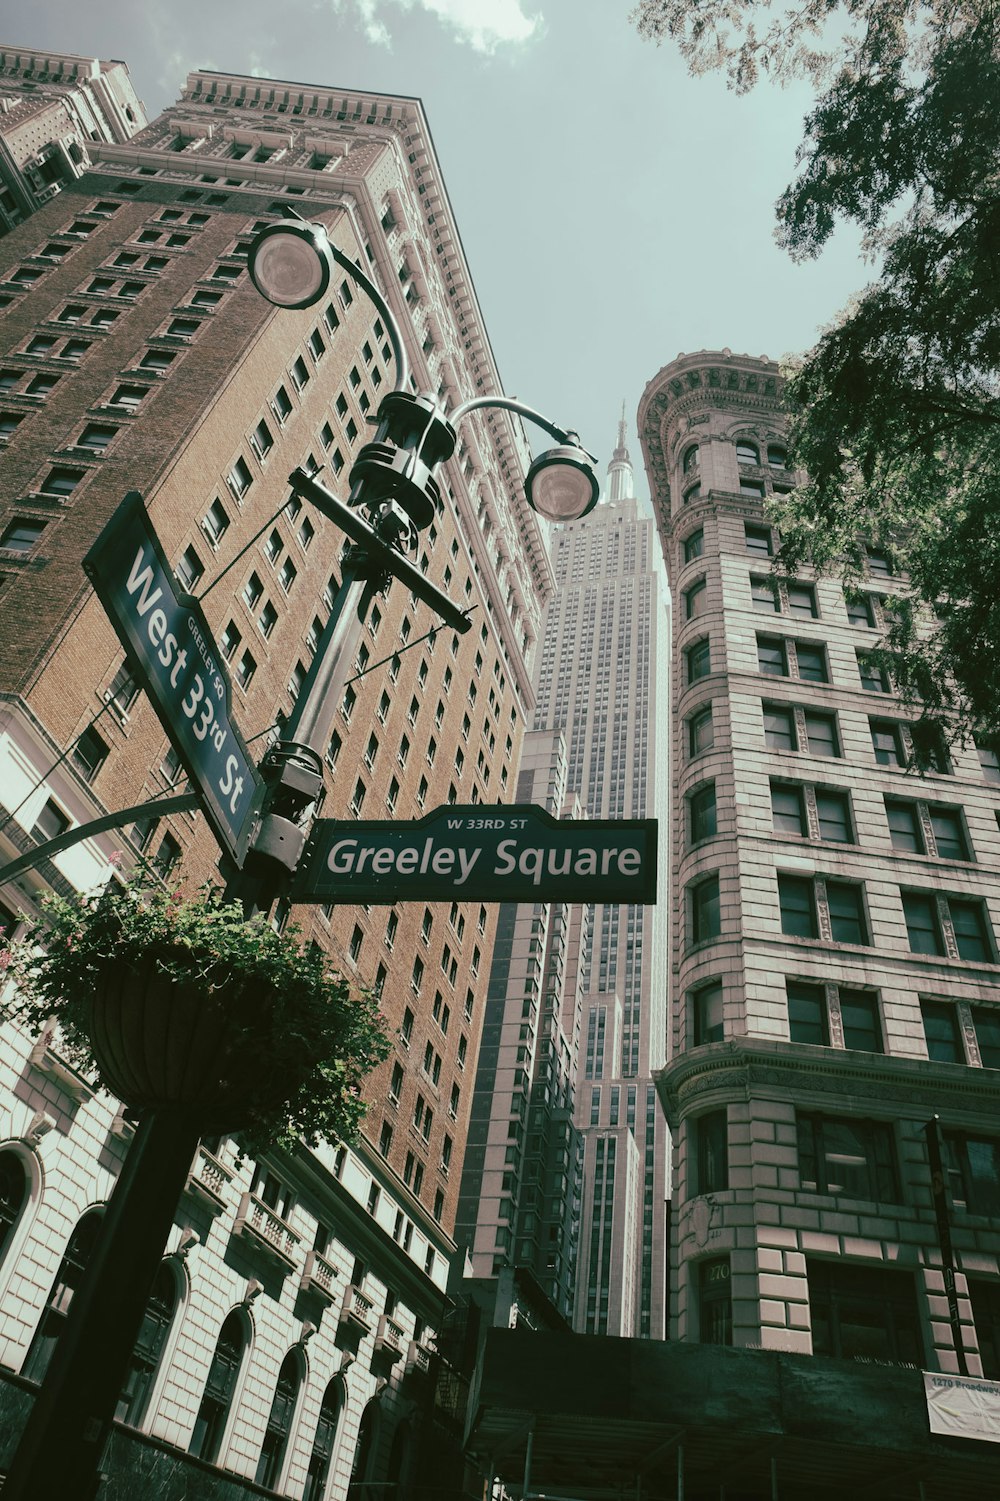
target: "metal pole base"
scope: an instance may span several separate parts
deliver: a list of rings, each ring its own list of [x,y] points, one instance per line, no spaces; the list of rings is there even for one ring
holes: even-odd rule
[[[99,1483],[99,1465],[152,1285],[199,1138],[196,1128],[150,1115],[141,1121],[108,1205],[102,1228],[27,1422],[3,1488],[4,1501],[92,1501]]]

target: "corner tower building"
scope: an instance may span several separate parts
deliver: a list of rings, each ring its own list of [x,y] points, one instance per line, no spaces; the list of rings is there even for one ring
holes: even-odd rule
[[[673,1333],[687,1340],[913,1364],[935,1372],[960,1369],[945,1290],[940,1228],[934,1212],[925,1125],[940,1116],[963,1345],[971,1374],[1000,1375],[1000,970],[1000,839],[997,759],[992,749],[955,748],[926,774],[912,766],[907,713],[871,656],[893,595],[905,588],[891,557],[871,549],[863,587],[848,598],[834,578],[781,577],[771,568],[781,541],[767,520],[765,500],[802,479],[787,468],[779,370],[772,362],[723,351],[679,357],[650,381],[640,406],[640,432],[672,589],[675,625],[672,862],[675,873],[670,1057],[658,1080],[675,1140]]]

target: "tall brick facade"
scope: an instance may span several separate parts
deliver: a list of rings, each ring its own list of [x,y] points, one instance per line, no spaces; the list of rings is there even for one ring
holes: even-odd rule
[[[675,1139],[673,1330],[678,1338],[957,1369],[923,1127],[936,1113],[941,1117],[963,1339],[971,1374],[1000,1375],[1000,1134],[1000,950],[1000,789],[994,748],[953,747],[932,773],[911,764],[906,710],[868,654],[879,638],[886,600],[905,587],[890,558],[872,551],[862,593],[846,598],[835,579],[777,578],[771,564],[779,542],[764,513],[765,497],[796,482],[787,468],[779,370],[773,363],[721,351],[679,357],[649,382],[640,407],[640,431],[672,589],[674,618],[674,927],[671,1049],[659,1083]]]
[[[233,715],[258,755],[292,707],[339,581],[343,537],[319,514],[291,499],[287,475],[302,464],[344,495],[352,459],[394,374],[386,331],[364,294],[344,276],[314,310],[279,312],[259,298],[244,268],[249,239],[290,205],[326,223],[336,244],[379,281],[402,326],[416,384],[445,405],[502,390],[419,101],[193,73],[178,104],[127,143],[92,145],[93,166],[3,240],[0,549],[3,852],[11,857],[66,826],[162,796],[180,774],[161,724],[129,680],[123,652],[79,565],[126,490],[138,490],[178,576],[202,601],[233,682]],[[357,984],[377,987],[393,1042],[392,1058],[372,1077],[364,1136],[357,1149],[240,1167],[232,1143],[211,1143],[196,1162],[171,1264],[178,1294],[156,1380],[129,1423],[173,1445],[188,1447],[218,1331],[234,1308],[245,1335],[237,1396],[211,1460],[291,1495],[341,1496],[348,1482],[414,1471],[413,1382],[427,1366],[428,1333],[440,1319],[496,911],[478,904],[293,910],[291,914]],[[540,532],[521,489],[529,454],[518,420],[503,412],[462,425],[457,453],[442,475],[442,506],[420,541],[419,566],[473,616],[467,636],[447,631],[398,583],[375,605],[328,751],[325,816],[411,819],[444,802],[510,801],[523,730],[533,706],[529,668],[551,575]],[[126,1125],[96,1151],[116,1108],[62,1075],[53,1049],[36,1056],[20,1095],[5,1093],[9,1150],[26,1188],[3,1269],[19,1286],[1,1359],[21,1370],[56,1264],[81,1213],[106,1199]],[[32,910],[46,884],[88,889],[106,879],[113,850],[143,851],[164,874],[195,884],[216,875],[217,851],[200,815],[178,813],[84,841],[1,891],[9,922]],[[294,1419],[280,1465],[259,1472],[268,1411],[287,1352],[295,1351]],[[9,1028],[11,1090],[31,1045]],[[26,1286],[16,1256],[28,1256],[35,1280]],[[57,1125],[32,1139],[38,1111]]]

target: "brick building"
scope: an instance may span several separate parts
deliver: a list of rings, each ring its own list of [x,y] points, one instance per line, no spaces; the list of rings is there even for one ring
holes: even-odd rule
[[[863,590],[847,598],[834,578],[778,578],[771,568],[779,540],[763,514],[765,499],[796,482],[787,467],[779,372],[774,363],[721,351],[679,357],[649,382],[640,407],[640,432],[674,599],[674,957],[670,1056],[659,1083],[675,1139],[673,1331],[678,1339],[910,1363],[932,1371],[957,1370],[923,1126],[941,1116],[963,1336],[971,1375],[1000,1376],[1000,1142],[996,1129],[1000,1082],[1000,801],[996,752],[989,746],[943,748],[937,770],[921,773],[912,763],[907,713],[870,655],[884,622],[884,602],[906,587],[889,556],[871,550]]]
[[[91,166],[91,142],[125,142],[147,123],[144,107],[135,94],[125,63],[0,47],[0,235],[23,220]]]
[[[132,679],[116,636],[81,573],[81,558],[126,491],[137,489],[182,584],[200,597],[233,682],[233,718],[260,752],[298,693],[339,579],[342,538],[324,517],[289,497],[293,467],[319,468],[339,494],[392,372],[386,330],[361,291],[344,276],[323,306],[278,312],[257,295],[244,268],[249,239],[291,206],[325,221],[335,242],[379,282],[402,327],[416,383],[450,409],[468,397],[502,390],[420,101],[196,72],[176,104],[131,140],[91,145],[92,166],[3,240],[0,430],[4,480],[0,511],[2,853],[9,859],[69,828],[184,786],[175,753]],[[379,990],[394,1052],[370,1082],[368,1119],[358,1146],[241,1164],[231,1140],[202,1143],[151,1305],[150,1347],[138,1362],[114,1442],[133,1464],[181,1464],[190,1487],[214,1465],[288,1496],[342,1497],[350,1483],[415,1480],[420,1467],[415,1419],[443,1301],[496,912],[479,904],[294,910],[290,915],[359,983]],[[413,818],[442,803],[510,800],[524,727],[532,712],[531,659],[552,577],[540,532],[521,490],[529,455],[518,419],[496,412],[463,425],[455,458],[442,473],[442,506],[420,541],[420,567],[474,618],[469,634],[430,633],[435,619],[398,584],[374,606],[326,756],[326,816]],[[64,1064],[54,1038],[36,1045],[6,1024],[0,1150],[6,1212],[0,1274],[7,1289],[1,1355],[8,1415],[24,1408],[58,1329],[61,1290],[72,1288],[131,1127]],[[7,922],[15,926],[48,886],[88,890],[107,879],[113,850],[144,854],[163,876],[196,883],[217,875],[217,850],[200,814],[177,812],[84,840],[0,889]]]

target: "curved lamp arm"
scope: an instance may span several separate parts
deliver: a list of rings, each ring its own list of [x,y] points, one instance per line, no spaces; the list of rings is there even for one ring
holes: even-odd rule
[[[513,398],[499,397],[477,397],[462,403],[448,418],[454,428],[471,412],[478,409],[493,407],[508,410],[526,418],[544,430],[559,443],[572,442],[579,447],[579,435],[573,430],[564,430],[527,405]],[[596,462],[595,456],[587,454],[592,462]]]
[[[397,321],[390,307],[378,288],[357,263],[342,252],[328,239],[331,254],[336,264],[346,271],[368,296],[385,324],[393,352],[397,371],[393,389],[394,393],[405,389],[409,385],[410,374],[408,360]]]
[[[250,274],[259,292],[275,306],[295,308],[314,305],[326,293],[332,279],[331,273],[334,263],[347,273],[367,295],[386,326],[396,365],[394,392],[400,392],[408,386],[410,376],[409,365],[398,323],[384,296],[364,270],[333,243],[325,224],[307,220],[292,209],[289,217],[262,230],[252,242],[247,258]],[[268,251],[275,251],[274,239],[283,240],[285,252],[300,254],[306,246],[320,267],[319,282],[307,289],[302,300],[296,300],[277,290],[274,280],[268,281],[275,264]]]

